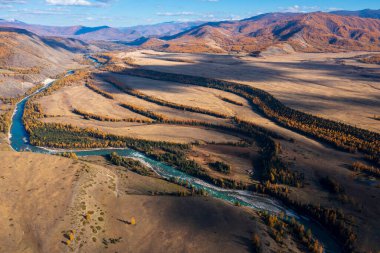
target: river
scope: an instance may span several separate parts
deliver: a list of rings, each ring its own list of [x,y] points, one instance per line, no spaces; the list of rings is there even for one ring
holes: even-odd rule
[[[284,206],[278,201],[266,195],[256,193],[248,191],[224,189],[214,186],[199,179],[186,174],[172,167],[160,162],[154,160],[137,151],[130,149],[96,149],[83,151],[73,150],[51,150],[44,148],[31,145],[29,141],[29,136],[23,123],[23,116],[26,103],[30,98],[48,88],[54,81],[46,82],[46,85],[31,95],[26,97],[17,104],[13,115],[9,134],[9,138],[12,149],[18,152],[26,151],[53,155],[64,152],[74,152],[78,157],[91,156],[104,156],[115,152],[120,155],[137,159],[142,162],[163,178],[176,178],[181,181],[187,183],[197,189],[203,189],[209,196],[223,200],[232,203],[239,203],[240,205],[252,208],[256,210],[266,211],[277,214],[282,212],[291,217],[295,217],[300,222],[305,225],[306,228],[310,228],[315,236],[323,245],[326,252],[338,253],[341,252],[339,247],[335,241],[326,230],[317,223],[312,221],[305,217],[298,215],[288,208]],[[72,72],[68,72],[70,75]]]

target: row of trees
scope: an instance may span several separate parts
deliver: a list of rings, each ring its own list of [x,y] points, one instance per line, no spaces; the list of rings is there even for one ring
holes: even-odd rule
[[[21,75],[34,74],[38,74],[41,72],[41,68],[36,66],[28,68],[22,68],[12,67],[0,66],[0,69],[2,69],[10,71],[9,73],[5,72],[1,73],[2,75],[7,76]]]
[[[152,119],[156,121],[163,122],[165,118],[163,115],[159,114],[141,107],[136,106],[131,104],[124,103],[120,103],[120,107],[121,106],[131,111],[144,116],[148,118]]]
[[[215,161],[217,162],[212,162],[208,164],[209,167],[214,170],[220,172],[224,174],[230,174],[231,169],[230,165],[227,164],[221,161]]]
[[[358,150],[368,154],[370,159],[374,160],[375,162],[380,163],[380,134],[359,128],[346,124],[322,118],[292,109],[286,106],[270,94],[262,90],[247,85],[221,80],[180,74],[168,73],[138,68],[124,69],[122,73],[129,75],[147,78],[155,80],[161,80],[201,86],[223,90],[233,93],[249,100],[251,104],[267,117],[288,128],[322,141],[332,144],[334,147],[348,151],[354,152]]]
[[[226,97],[219,96],[217,97],[224,101],[228,103],[240,106],[243,106],[243,103],[230,99]]]
[[[225,114],[219,113],[197,107],[184,105],[171,102],[152,96],[145,94],[140,91],[133,89],[124,85],[119,84],[120,81],[114,77],[110,76],[107,80],[108,82],[118,89],[126,93],[127,94],[137,97],[146,101],[154,103],[163,106],[169,107],[175,109],[204,114],[220,118],[228,118],[229,116]]]
[[[358,162],[354,162],[351,166],[351,169],[354,171],[361,172],[374,177],[379,178],[380,178],[380,169],[373,166],[369,166],[363,163],[356,161]]]
[[[89,113],[82,111],[78,109],[73,109],[72,111],[73,113],[78,115],[83,116],[84,119],[93,119],[98,121],[113,122],[128,122],[147,123],[151,123],[154,121],[149,119],[133,118],[125,118],[121,119],[113,118],[105,116]]]
[[[105,97],[106,98],[110,99],[114,99],[114,96],[111,94],[107,92],[105,92],[94,85],[92,84],[88,81],[85,85],[90,89],[95,92]]]

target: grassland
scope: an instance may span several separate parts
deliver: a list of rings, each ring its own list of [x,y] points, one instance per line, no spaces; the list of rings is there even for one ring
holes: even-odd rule
[[[354,53],[320,54],[292,54],[279,57],[269,55],[263,58],[245,57],[239,57],[220,55],[162,53],[150,51],[137,51],[139,52],[120,53],[119,57],[132,57],[135,64],[141,65],[145,68],[159,71],[200,76],[214,78],[246,84],[265,90],[290,107],[296,109],[334,120],[344,122],[374,131],[380,131],[378,123],[370,118],[375,114],[379,114],[379,67],[368,66],[357,63],[355,57],[366,54],[362,52]],[[183,62],[184,58],[192,63]]]
[[[141,176],[110,165],[102,157],[89,157],[84,161],[55,156],[40,155],[28,153],[0,152],[1,165],[0,210],[3,217],[0,222],[2,242],[0,248],[0,252],[60,252],[69,251],[94,252],[110,252],[130,250],[137,252],[195,252],[251,252],[251,237],[254,233],[260,236],[262,244],[270,244],[272,249],[277,251],[290,249],[294,252],[303,252],[296,247],[292,238],[288,238],[282,243],[277,243],[269,234],[270,228],[262,222],[256,214],[248,210],[206,197],[179,197],[170,195],[187,191],[186,189],[156,178]],[[133,217],[136,222],[135,226],[128,224]],[[265,248],[263,252],[271,252]]]
[[[134,53],[120,54],[121,57],[133,57],[135,64],[141,65],[145,68],[159,71],[217,78],[251,85],[268,91],[287,105],[296,109],[365,128],[378,132],[376,121],[369,117],[378,114],[377,94],[378,82],[375,74],[379,70],[373,67],[369,68],[357,67],[349,60],[340,60],[351,57],[356,57],[356,54],[338,54],[329,59],[324,54],[296,55],[286,56],[280,61],[269,56],[265,59],[245,58],[236,58],[229,56],[173,54],[132,52]],[[374,232],[377,225],[373,223],[379,208],[375,205],[367,204],[371,199],[379,197],[377,182],[368,186],[365,178],[359,177],[348,169],[348,165],[360,159],[360,155],[337,151],[309,138],[279,126],[272,121],[264,118],[250,108],[249,103],[237,109],[229,106],[234,112],[237,117],[247,120],[273,131],[293,141],[277,140],[281,145],[281,158],[287,162],[292,170],[300,171],[305,175],[306,186],[302,188],[292,188],[290,197],[305,203],[310,203],[342,209],[356,220],[359,247],[366,250],[376,248],[377,237]],[[161,83],[156,80],[152,82],[147,80],[124,77],[125,85],[141,90],[145,93],[162,98],[165,96],[161,91],[165,89],[166,99],[184,103],[192,99],[191,96],[176,101],[177,92],[188,87],[184,84],[172,82]],[[319,180],[326,175],[331,175],[345,188],[345,194],[332,194],[323,190]],[[198,161],[206,163],[199,154]],[[213,92],[209,89],[204,97]],[[330,69],[334,69],[334,76],[330,73]],[[361,193],[368,190],[366,197]],[[147,88],[147,82],[152,84]],[[336,98],[338,93],[341,98]],[[165,60],[170,57],[170,61]]]
[[[351,170],[351,164],[364,158],[362,154],[340,151],[316,138],[283,125],[259,111],[253,110],[251,103],[238,92],[228,92],[210,87],[172,80],[155,80],[151,77],[137,77],[122,73],[109,73],[105,71],[95,71],[87,80],[92,86],[86,86],[86,81],[70,83],[34,100],[39,115],[32,120],[51,126],[57,126],[57,130],[38,129],[37,136],[43,145],[42,135],[47,140],[52,137],[49,146],[71,140],[75,145],[82,128],[92,129],[86,138],[95,145],[112,145],[111,139],[119,140],[113,144],[127,146],[122,138],[134,138],[136,142],[145,140],[147,144],[161,141],[180,144],[192,144],[182,151],[170,150],[170,154],[163,148],[145,150],[149,155],[178,166],[186,164],[184,158],[194,162],[196,170],[188,171],[223,186],[229,179],[251,187],[257,185],[275,187],[276,191],[286,192],[287,198],[303,205],[323,206],[332,210],[343,210],[346,222],[353,226],[358,238],[355,246],[362,250],[376,250],[378,235],[374,232],[379,225],[377,215],[380,210],[375,200],[379,197],[379,183]],[[114,58],[121,57],[117,68],[129,67],[131,62],[152,70],[210,77],[238,82],[266,90],[288,106],[328,118],[349,123],[356,122],[358,126],[376,131],[368,122],[373,122],[368,118],[362,120],[363,115],[378,115],[376,101],[372,99],[377,93],[371,93],[378,85],[375,79],[360,80],[356,86],[346,81],[354,78],[353,74],[339,72],[351,67],[336,64],[344,55],[337,55],[333,60],[326,60],[324,55],[295,55],[277,62],[272,58],[261,59],[220,56],[133,52],[125,54],[115,54]],[[347,100],[330,99],[332,90],[342,90],[341,96],[351,96],[356,93],[366,97],[366,103],[354,103],[353,118],[341,118],[340,108],[344,107],[343,114],[353,109],[346,106]],[[315,99],[319,104],[328,99],[324,116],[307,105],[307,101]],[[332,192],[320,181],[327,176],[344,191]],[[230,168],[230,173],[222,173],[209,166],[216,161],[226,163]],[[309,75],[319,76],[313,81],[303,73],[300,64],[306,62],[311,69]],[[276,76],[268,70],[259,75],[257,68],[264,66],[279,66],[271,72],[282,72]],[[335,65],[339,75],[335,77],[327,76],[326,70]],[[74,138],[63,128],[63,124],[69,124],[75,127]],[[267,154],[266,142],[273,144],[274,156]],[[241,120],[254,124],[251,130],[246,130]],[[124,120],[134,118],[144,122],[128,122]],[[361,70],[360,75],[373,71],[377,69]],[[62,131],[59,139],[51,135]],[[122,104],[132,105],[139,110],[134,110]],[[260,141],[256,139],[264,134],[266,137]],[[226,183],[226,188],[234,184]],[[333,113],[331,108],[335,108],[337,112]],[[128,56],[128,62],[122,58]],[[290,72],[290,66],[296,68]],[[218,117],[219,113],[227,117]]]

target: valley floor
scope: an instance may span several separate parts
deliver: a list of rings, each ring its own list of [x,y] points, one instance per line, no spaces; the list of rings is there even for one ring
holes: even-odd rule
[[[262,242],[264,252],[300,252],[305,251],[293,237],[287,237],[281,242],[275,240],[273,232],[260,218],[256,212],[207,197],[180,197],[171,195],[189,191],[183,187],[152,176],[142,176],[113,165],[101,157],[83,158],[79,160],[53,156],[11,152],[3,135],[0,147],[0,214],[1,237],[0,252],[62,252],[71,248],[83,252],[121,252],[125,250],[136,252],[252,252],[252,235],[257,233]],[[356,161],[363,161],[363,154],[338,151],[331,146],[281,126],[254,110],[249,102],[241,96],[217,89],[105,71],[92,70],[91,78],[70,83],[34,100],[42,117],[35,120],[40,123],[70,124],[75,127],[88,128],[108,134],[148,141],[157,141],[191,145],[185,153],[187,159],[197,162],[207,174],[223,182],[230,180],[251,186],[260,182],[262,151],[253,138],[227,129],[235,125],[235,119],[246,121],[269,131],[279,148],[279,156],[291,172],[304,175],[304,186],[287,185],[290,199],[306,204],[342,210],[353,222],[353,226],[358,237],[356,245],[363,252],[380,250],[378,243],[380,236],[376,231],[380,227],[379,214],[380,183],[377,179],[352,171],[349,167]],[[380,66],[358,63],[355,59],[365,53],[268,55],[262,58],[239,56],[163,53],[145,50],[132,52],[111,54],[124,67],[130,68],[129,62],[149,70],[214,78],[237,82],[265,90],[291,108],[379,133],[380,125],[376,117],[380,115]],[[320,183],[326,176],[336,181],[343,191],[331,192]],[[231,170],[227,173],[216,170],[209,165],[216,162],[227,164]],[[69,230],[75,230],[76,240],[70,245],[64,244]],[[128,225],[132,217],[136,218],[137,225]],[[85,217],[91,211],[91,219]],[[152,192],[161,193],[152,197]]]

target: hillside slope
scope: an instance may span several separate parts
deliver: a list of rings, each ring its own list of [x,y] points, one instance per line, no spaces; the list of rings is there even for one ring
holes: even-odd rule
[[[208,23],[174,36],[149,40],[142,45],[145,48],[150,48],[172,52],[211,52],[216,53],[237,52],[252,53],[258,51],[262,51],[274,46],[284,51],[317,52],[331,51],[332,52],[354,50],[380,50],[380,20],[355,17],[348,17],[319,12],[315,13],[302,14],[286,13],[276,13],[266,14],[244,20],[231,22]]]
[[[36,83],[44,80],[49,77],[52,77],[63,72],[67,69],[79,65],[74,61],[80,57],[75,53],[81,52],[82,53],[87,51],[91,48],[87,44],[77,40],[50,37],[48,38],[43,38],[25,30],[13,28],[0,28],[0,93],[2,97],[14,96],[22,93]]]
[[[186,189],[160,179],[143,176],[115,168],[60,157],[28,153],[0,152],[0,158],[3,162],[0,166],[0,200],[1,226],[0,235],[3,239],[0,245],[0,252],[112,252],[250,252],[250,239],[254,231],[258,233],[272,249],[277,251],[281,248],[269,237],[266,226],[258,219],[252,219],[253,212],[211,198],[199,197],[184,197],[170,196]],[[69,231],[73,231],[73,240],[68,243]],[[136,225],[127,224],[135,216]],[[262,253],[270,253],[269,246]],[[152,196],[151,192],[157,192],[159,196]],[[302,252],[294,247],[295,252]],[[179,240],[170,240],[175,237]]]

